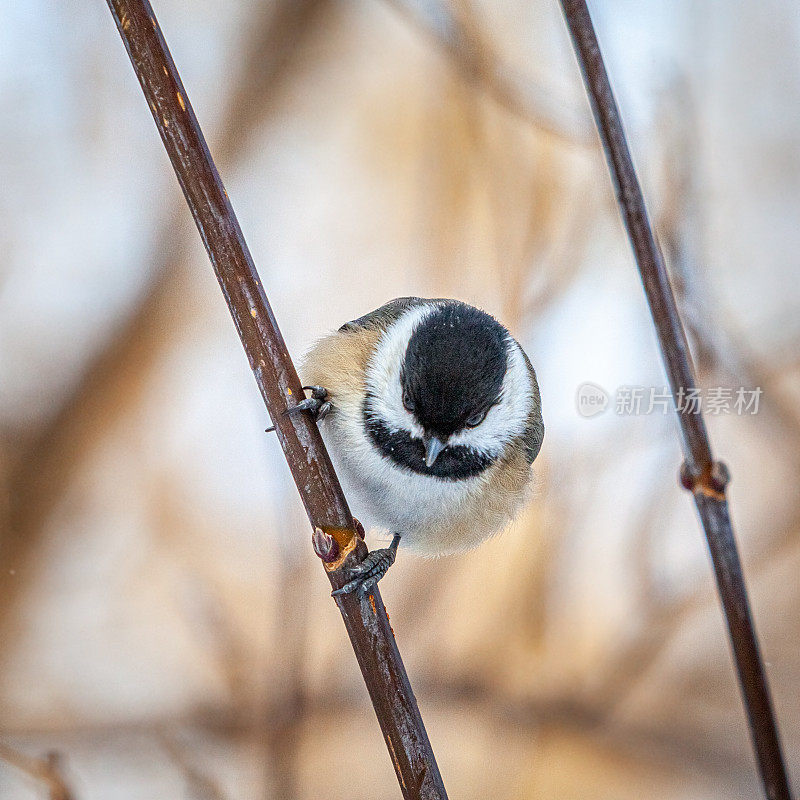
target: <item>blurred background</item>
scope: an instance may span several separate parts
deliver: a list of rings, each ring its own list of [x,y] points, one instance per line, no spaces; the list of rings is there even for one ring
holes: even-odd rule
[[[701,799],[761,796],[705,544],[689,496],[676,486],[681,457],[673,415],[617,408],[625,387],[661,388],[665,383],[653,332],[556,0],[157,0],[156,12],[214,154],[289,346],[297,358],[324,333],[398,295],[455,296],[495,313],[523,343],[539,373],[547,432],[531,506],[507,533],[466,556],[427,562],[403,553],[381,587],[451,798]],[[396,779],[293,485],[218,288],[105,3],[32,1],[6,5],[0,37],[0,789],[3,798],[285,800],[400,797]],[[789,0],[598,0],[590,4],[687,326],[703,388],[762,390],[757,413],[719,413],[707,418],[715,448],[732,469],[731,504],[790,768],[800,781],[800,494],[800,267],[800,12]],[[588,381],[605,391],[609,407],[592,418],[580,413],[575,394]]]

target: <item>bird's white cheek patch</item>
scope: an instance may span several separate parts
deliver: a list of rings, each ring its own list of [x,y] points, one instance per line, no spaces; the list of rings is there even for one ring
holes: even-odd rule
[[[468,446],[478,451],[494,457],[498,456],[509,442],[521,435],[525,429],[533,398],[529,370],[520,346],[509,336],[507,342],[508,364],[502,387],[500,402],[490,409],[485,420],[475,428],[462,430],[450,438],[449,444]]]
[[[420,322],[434,310],[435,306],[424,306],[409,311],[385,331],[368,364],[365,379],[366,391],[373,396],[370,410],[394,431],[404,430],[421,439],[424,432],[412,414],[403,407],[400,374],[409,339]]]

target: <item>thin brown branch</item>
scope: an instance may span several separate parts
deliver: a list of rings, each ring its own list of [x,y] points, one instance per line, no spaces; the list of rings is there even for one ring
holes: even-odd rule
[[[329,563],[324,564],[332,586],[338,589],[345,581],[342,568],[363,559],[367,548],[356,532],[354,522],[316,425],[307,415],[284,414],[303,397],[301,385],[259,278],[237,220],[148,0],[107,0],[174,169],[208,253],[313,528],[331,543]],[[405,798],[446,798],[443,783],[378,590],[366,594],[356,593],[336,598],[365,680]]]
[[[35,781],[47,787],[49,800],[75,800],[75,796],[60,773],[61,769],[61,755],[55,751],[50,751],[42,758],[34,758],[19,752],[4,743],[0,743],[0,759],[9,764]]]
[[[692,491],[709,547],[728,627],[758,763],[766,795],[771,800],[790,800],[791,796],[776,721],[755,631],[725,493],[728,477],[726,467],[714,460],[702,415],[678,408],[686,460],[682,474],[682,484]],[[669,381],[675,398],[695,387],[692,362],[661,252],[653,233],[618,109],[585,0],[560,0],[606,154],[622,215],[634,252],[657,333]]]

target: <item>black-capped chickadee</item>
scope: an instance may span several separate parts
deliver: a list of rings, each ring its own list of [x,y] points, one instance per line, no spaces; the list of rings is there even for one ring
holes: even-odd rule
[[[442,555],[470,549],[505,527],[524,503],[532,477],[531,465],[540,450],[544,433],[539,390],[534,369],[521,347],[501,324],[485,312],[453,299],[399,298],[352,322],[317,343],[307,356],[302,373],[312,394],[288,412],[313,412],[353,510],[366,526],[380,528],[395,534],[390,547],[372,551],[353,571],[351,579],[338,593],[371,589],[393,562],[399,544],[423,555]]]

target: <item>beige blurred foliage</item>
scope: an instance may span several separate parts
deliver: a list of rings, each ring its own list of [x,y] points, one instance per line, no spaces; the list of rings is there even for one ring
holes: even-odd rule
[[[574,403],[579,384],[663,386],[655,342],[557,5],[543,0],[241,0],[159,1],[155,8],[226,183],[290,348],[298,356],[323,333],[398,295],[455,296],[484,307],[508,323],[538,368],[548,429],[532,504],[508,532],[464,557],[425,562],[403,553],[381,587],[451,798],[751,798],[759,792],[741,705],[700,528],[675,480],[680,458],[674,421],[662,415],[579,417]],[[10,10],[0,37],[0,243],[0,795],[11,800],[30,798],[379,798],[399,796],[393,772],[325,576],[311,554],[308,526],[227,313],[106,8],[37,1]],[[703,386],[762,387],[759,414],[709,418],[715,448],[733,472],[732,507],[791,770],[800,776],[800,527],[799,298],[800,138],[800,18],[792,2],[597,1],[592,5],[652,210],[675,280]]]

